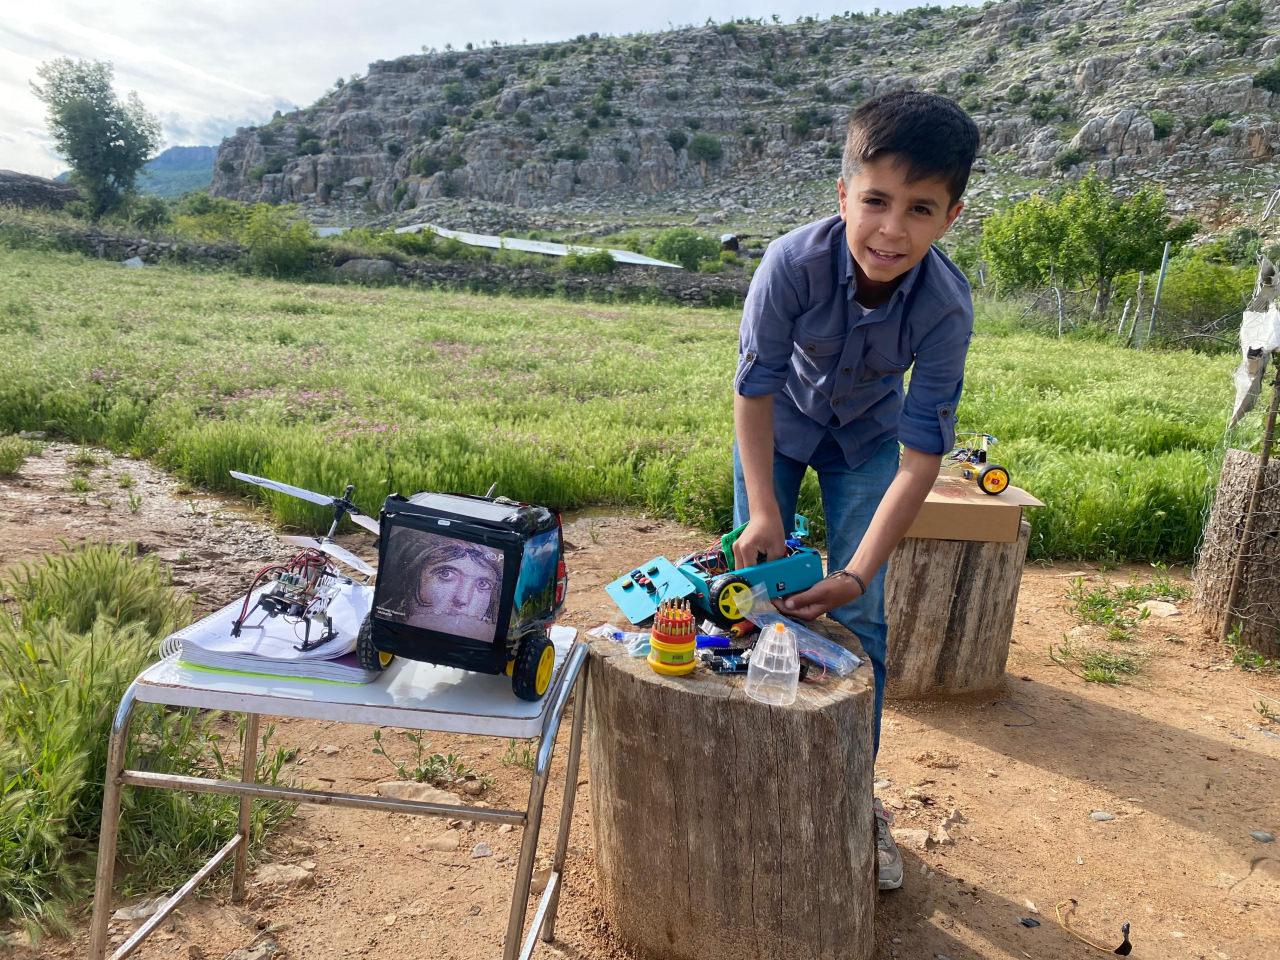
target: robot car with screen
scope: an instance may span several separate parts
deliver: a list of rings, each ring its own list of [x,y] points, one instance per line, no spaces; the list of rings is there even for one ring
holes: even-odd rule
[[[552,510],[499,498],[420,493],[407,498],[394,493],[386,499],[380,518],[379,570],[372,610],[360,630],[356,653],[365,669],[384,669],[395,655],[471,671],[511,676],[514,693],[524,700],[538,701],[550,686],[556,656],[547,633],[563,604],[567,585],[560,516]]]
[[[265,568],[254,581],[236,625],[237,631],[250,612],[250,599],[260,580],[273,577],[257,604],[270,616],[283,615],[305,625],[304,650],[328,642],[335,634],[326,611],[334,589],[350,581],[324,562],[327,555],[369,577],[375,568],[332,540],[343,515],[379,537],[379,561],[372,608],[356,637],[356,657],[366,670],[383,671],[396,656],[479,672],[510,675],[515,695],[534,702],[549,689],[556,657],[548,633],[564,602],[567,580],[560,515],[555,511],[498,497],[419,493],[407,498],[394,493],[386,498],[378,522],[365,515],[351,502],[352,486],[340,497],[327,496],[281,482],[233,471],[233,477],[334,509],[333,522],[326,537],[285,537],[286,541],[305,549],[288,564]],[[322,633],[314,641],[309,637],[313,620],[322,623]]]

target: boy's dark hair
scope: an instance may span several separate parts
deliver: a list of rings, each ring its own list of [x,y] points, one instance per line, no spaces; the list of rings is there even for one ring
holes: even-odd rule
[[[934,177],[946,180],[952,203],[958,202],[966,187],[979,143],[979,131],[972,119],[954,102],[939,95],[914,91],[897,91],[874,98],[859,106],[850,119],[843,155],[842,174],[847,185],[862,164],[886,155],[896,155],[907,167],[907,180],[911,182]]]

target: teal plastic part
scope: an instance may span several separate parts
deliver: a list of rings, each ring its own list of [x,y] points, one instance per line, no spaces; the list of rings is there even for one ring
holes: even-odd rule
[[[632,570],[638,570],[652,582],[653,590],[646,589],[633,578],[631,570],[606,585],[605,591],[632,624],[639,624],[655,615],[661,601],[686,597],[694,593],[696,586],[665,557],[659,556],[637,566]]]

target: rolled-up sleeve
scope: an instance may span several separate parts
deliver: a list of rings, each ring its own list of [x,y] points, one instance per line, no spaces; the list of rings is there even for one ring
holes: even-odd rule
[[[904,446],[923,453],[944,454],[953,448],[955,441],[956,412],[963,386],[964,367],[973,327],[972,311],[966,305],[955,304],[919,344],[900,418],[899,438]]]
[[[792,329],[795,319],[800,312],[800,299],[785,251],[781,244],[775,243],[767,249],[752,279],[746,299],[740,330],[739,362],[734,382],[735,393],[748,397],[766,396],[780,392],[787,381],[793,345]]]

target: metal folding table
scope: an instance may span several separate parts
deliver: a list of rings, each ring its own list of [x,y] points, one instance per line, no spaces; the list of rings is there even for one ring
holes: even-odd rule
[[[503,951],[504,960],[531,957],[539,937],[552,942],[576,789],[585,702],[579,695],[574,712],[560,820],[550,877],[539,900],[527,936],[522,937],[553,750],[566,704],[586,682],[587,647],[570,627],[551,630],[557,661],[551,687],[542,699],[534,704],[513,697],[508,679],[399,659],[372,684],[340,684],[213,671],[192,667],[171,656],[148,668],[129,686],[114,717],[108,754],[91,935],[90,960],[103,960],[106,954],[122,787],[127,785],[239,796],[239,831],[111,955],[112,960],[128,957],[192,890],[208,877],[229,857],[233,857],[232,901],[244,897],[251,807],[254,798],[322,804],[513,825],[524,827]],[[258,722],[261,715],[301,718],[519,739],[540,738],[526,809],[510,810],[405,800],[256,783]],[[246,719],[240,780],[219,780],[124,769],[130,720],[138,702],[243,713]]]

